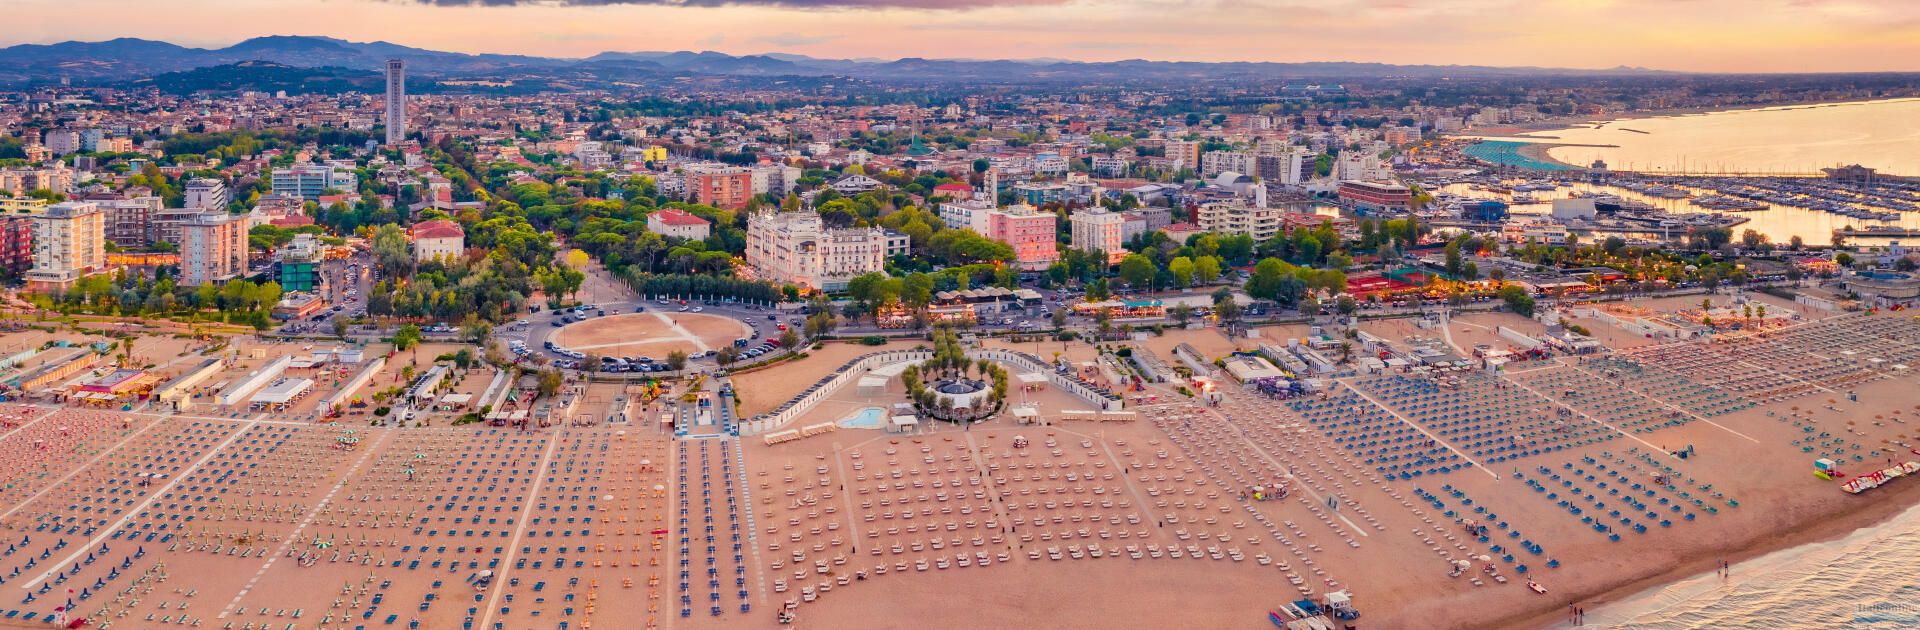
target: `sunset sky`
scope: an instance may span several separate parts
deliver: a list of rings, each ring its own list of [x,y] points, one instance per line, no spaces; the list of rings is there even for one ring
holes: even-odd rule
[[[733,54],[786,52],[836,58],[1060,58],[1080,60],[1325,61],[1599,68],[1623,65],[1690,71],[1920,71],[1920,0],[589,0],[6,0],[8,23],[0,45],[134,37],[216,48],[259,35],[324,35],[356,41],[380,40],[437,50],[577,57],[609,50],[713,50]]]

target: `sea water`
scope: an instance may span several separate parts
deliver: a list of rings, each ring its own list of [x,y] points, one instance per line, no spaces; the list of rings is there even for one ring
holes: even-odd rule
[[[884,410],[876,407],[863,408],[858,414],[842,420],[837,425],[843,428],[855,428],[868,429],[879,428]]]
[[[1555,138],[1544,142],[1606,146],[1566,146],[1550,148],[1548,155],[1566,163],[1583,166],[1599,158],[1615,169],[1642,171],[1715,171],[1811,173],[1823,168],[1858,163],[1891,175],[1920,175],[1920,153],[1913,148],[1920,139],[1920,99],[1906,99],[1798,105],[1621,120],[1529,134]]]
[[[1814,628],[1845,628],[1851,630],[1908,630],[1920,628],[1920,573],[1913,570],[1920,561],[1920,505],[1883,524],[1859,530],[1841,539],[1789,548],[1733,565],[1728,578],[1709,572],[1636,594],[1619,602],[1587,610],[1585,628],[1651,630]],[[1557,629],[1574,627],[1564,622],[1549,627]]]

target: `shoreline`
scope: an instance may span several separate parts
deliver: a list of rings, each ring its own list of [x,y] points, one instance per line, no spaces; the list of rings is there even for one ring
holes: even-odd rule
[[[1621,604],[1655,590],[1678,584],[1714,571],[1715,561],[1723,559],[1736,566],[1778,552],[1841,540],[1861,531],[1886,526],[1904,513],[1920,506],[1920,484],[1902,484],[1897,497],[1837,516],[1810,515],[1805,522],[1740,545],[1735,551],[1699,554],[1658,573],[1616,585],[1598,592],[1577,594],[1568,602],[1591,611]],[[1557,607],[1551,611],[1520,613],[1491,621],[1486,627],[1492,630],[1547,630],[1560,627],[1566,616],[1564,609]],[[1894,493],[1880,493],[1884,498]]]
[[[1694,116],[1716,113],[1794,109],[1872,103],[1920,100],[1920,96],[1908,97],[1876,97],[1814,101],[1768,105],[1738,105],[1703,107],[1668,108],[1643,112],[1625,112],[1561,117],[1518,124],[1491,127],[1488,132],[1474,135],[1511,137],[1516,139],[1531,138],[1554,138],[1529,135],[1534,133],[1549,132],[1579,125],[1595,125],[1630,120],[1641,120],[1654,118]]]
[[[1555,143],[1551,144],[1545,143],[1525,143],[1515,149],[1515,152],[1524,157],[1546,163],[1565,166],[1571,169],[1585,170],[1587,167],[1576,165],[1550,156],[1551,149],[1562,146],[1597,146],[1595,145],[1578,145]]]

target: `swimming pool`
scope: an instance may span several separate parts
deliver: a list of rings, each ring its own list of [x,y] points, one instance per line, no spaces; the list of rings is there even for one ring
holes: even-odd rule
[[[838,426],[845,428],[875,429],[880,427],[883,409],[875,407],[869,407],[862,410],[857,414],[838,422]]]

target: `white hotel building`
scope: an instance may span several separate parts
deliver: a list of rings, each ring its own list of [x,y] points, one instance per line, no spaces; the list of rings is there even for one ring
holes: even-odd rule
[[[843,290],[852,277],[881,270],[890,251],[888,234],[877,228],[826,229],[819,215],[811,212],[758,213],[749,219],[746,238],[746,261],[761,279],[827,291]]]

